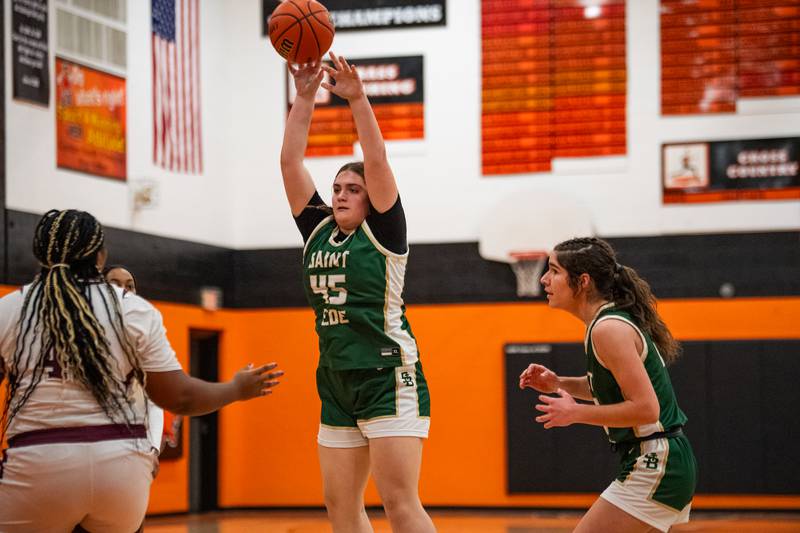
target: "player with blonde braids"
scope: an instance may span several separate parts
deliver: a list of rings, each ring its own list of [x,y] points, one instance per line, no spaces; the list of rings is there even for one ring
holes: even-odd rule
[[[34,239],[34,252],[43,268],[26,294],[21,315],[27,323],[22,324],[27,333],[34,321],[41,325],[43,334],[40,346],[51,346],[50,355],[36,358],[32,353],[31,335],[18,336],[16,351],[20,355],[12,360],[11,376],[23,375],[28,368],[18,366],[30,364],[32,359],[38,361],[33,371],[35,378],[18,394],[19,381],[11,380],[7,392],[8,400],[4,406],[3,429],[26,402],[42,377],[49,357],[54,357],[61,374],[68,375],[91,391],[95,399],[110,420],[132,423],[132,415],[123,383],[113,377],[113,362],[108,341],[100,324],[78,286],[80,279],[91,279],[97,276],[96,258],[101,251],[103,243],[103,233],[100,224],[86,212],[72,217],[67,225],[63,221],[70,212],[49,211],[37,227]],[[133,372],[132,376],[140,385],[144,386],[144,375],[122,324],[119,301],[110,290],[97,291],[106,311],[113,309],[112,329],[117,336],[124,355]]]
[[[203,415],[233,402],[268,395],[282,374],[273,362],[254,369],[250,364],[227,383],[209,383],[184,374],[167,339],[160,313],[144,299],[108,284],[100,273],[106,258],[102,225],[89,213],[73,210],[49,211],[41,218],[34,235],[33,251],[42,268],[32,283],[0,299],[0,378],[7,377],[0,440],[8,440],[0,464],[0,531],[12,533],[24,531],[69,531],[79,526],[91,532],[134,532],[141,524],[147,505],[154,458],[147,440],[145,394],[159,406],[184,415]]]

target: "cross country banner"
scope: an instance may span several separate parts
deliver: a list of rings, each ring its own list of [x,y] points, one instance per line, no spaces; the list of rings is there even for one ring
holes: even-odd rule
[[[333,20],[337,32],[365,30],[404,28],[426,26],[446,26],[446,0],[322,0]]]
[[[126,180],[126,79],[103,72],[57,57],[56,62],[56,131],[57,167],[120,180]]]
[[[706,141],[662,144],[662,170],[663,204],[738,201],[800,199],[800,137],[723,141]]]
[[[347,58],[348,63],[354,65],[363,83],[385,141],[423,140],[424,136],[423,56],[405,56],[401,57],[354,59]],[[316,97],[316,103],[308,138],[307,156],[334,156],[354,154],[354,144],[357,140],[357,133],[347,101],[320,87]],[[287,74],[287,105],[290,110],[296,94],[293,79]],[[325,81],[330,82],[326,73]]]

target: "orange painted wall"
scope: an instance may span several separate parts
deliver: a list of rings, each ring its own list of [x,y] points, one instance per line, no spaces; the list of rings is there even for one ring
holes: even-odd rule
[[[424,456],[420,495],[426,504],[442,506],[588,506],[596,495],[507,495],[505,488],[505,429],[503,345],[507,342],[574,342],[582,340],[583,324],[566,313],[551,310],[543,303],[510,303],[506,304],[420,305],[409,307],[408,316],[421,347],[423,364],[432,393],[432,428]],[[229,373],[245,361],[240,354],[259,352],[279,361],[288,373],[280,389],[271,398],[229,408],[222,415],[220,471],[220,505],[225,506],[286,506],[322,504],[321,482],[316,459],[315,442],[319,407],[314,388],[315,344],[310,310],[283,310],[231,311],[237,315],[236,338],[237,350],[225,364],[224,373]],[[750,339],[799,338],[800,298],[776,298],[770,299],[697,300],[665,301],[661,303],[661,314],[679,339]],[[800,507],[800,497],[770,503],[759,497],[747,499],[707,499],[707,507],[765,505]],[[372,485],[367,492],[367,504],[380,503]],[[695,502],[702,508],[703,497]]]
[[[510,342],[580,342],[583,334],[582,323],[565,313],[551,310],[542,302],[450,305],[417,305],[409,307],[408,316],[419,342],[432,396],[432,425],[423,460],[421,494],[424,504],[440,506],[513,506],[587,507],[597,495],[507,495],[505,488],[505,428],[503,344]],[[319,411],[314,381],[317,354],[312,312],[308,309],[223,310],[208,313],[194,306],[155,303],[164,316],[168,334],[182,364],[187,368],[189,328],[221,330],[220,378],[227,379],[248,362],[278,361],[286,373],[282,383],[270,397],[228,406],[220,412],[219,503],[222,507],[271,506],[319,506],[323,504],[315,441]],[[659,310],[677,338],[684,340],[762,339],[800,339],[800,298],[663,300]],[[160,473],[153,486],[149,511],[155,513],[186,511],[188,504],[188,453],[179,461],[162,463]],[[695,500],[696,508],[800,508],[800,495],[776,497],[699,495]],[[367,491],[367,505],[380,503],[373,485]],[[184,428],[184,452],[188,452],[188,428]]]

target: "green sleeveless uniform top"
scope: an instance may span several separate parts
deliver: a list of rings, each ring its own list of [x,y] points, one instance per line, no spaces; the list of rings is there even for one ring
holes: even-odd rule
[[[418,359],[418,347],[407,320],[402,295],[408,252],[402,255],[391,252],[379,243],[365,221],[354,231],[343,238],[333,217],[329,216],[320,222],[308,238],[303,253],[304,286],[307,298],[315,313],[316,331],[319,338],[320,366],[337,370],[395,367],[416,363]]]
[[[584,343],[587,357],[587,372],[592,395],[595,403],[601,405],[619,403],[624,400],[621,388],[612,374],[597,357],[592,340],[592,330],[600,321],[612,319],[624,321],[633,327],[642,339],[643,350],[640,355],[657,397],[660,407],[660,415],[657,423],[627,428],[604,428],[611,442],[617,443],[668,430],[685,424],[687,418],[678,405],[666,366],[656,346],[648,334],[641,329],[633,320],[630,314],[613,308],[613,302],[602,307],[587,329]]]

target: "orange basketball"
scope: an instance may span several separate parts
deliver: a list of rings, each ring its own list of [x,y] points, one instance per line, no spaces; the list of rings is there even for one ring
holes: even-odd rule
[[[324,6],[315,0],[284,0],[274,11],[269,19],[269,33],[272,44],[278,53],[289,62],[299,64],[317,61],[327,52],[331,45],[334,35],[334,26],[329,13]]]

